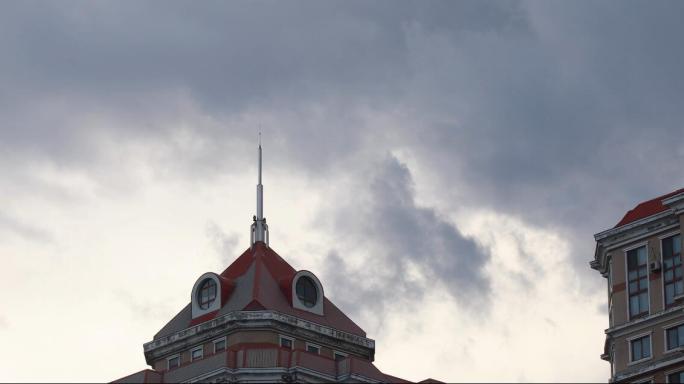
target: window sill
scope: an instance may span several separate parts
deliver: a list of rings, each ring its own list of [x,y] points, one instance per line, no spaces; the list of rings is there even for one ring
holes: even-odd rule
[[[677,347],[667,350],[664,351],[665,354],[671,354],[679,352],[680,353],[684,353],[684,346],[681,346]]]
[[[650,357],[630,362],[626,365],[630,366],[635,365],[651,360],[652,360],[653,357],[651,355]]]

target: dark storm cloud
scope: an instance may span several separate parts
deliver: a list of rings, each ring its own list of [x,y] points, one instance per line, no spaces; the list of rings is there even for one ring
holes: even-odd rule
[[[166,2],[163,7],[149,3],[123,4],[114,2],[43,4],[32,2],[4,3],[0,19],[0,49],[8,53],[0,63],[0,78],[4,86],[0,92],[3,120],[2,140],[5,145],[16,143],[48,152],[57,160],[77,156],[79,161],[96,155],[82,137],[90,128],[78,124],[78,115],[94,115],[96,121],[117,118],[117,129],[131,134],[118,133],[117,139],[136,139],[167,134],[168,124],[154,123],[159,115],[181,120],[175,97],[187,97],[199,105],[202,111],[220,120],[245,111],[291,113],[299,122],[286,127],[276,125],[273,137],[310,164],[326,163],[354,151],[359,146],[357,138],[365,127],[353,117],[358,107],[387,108],[394,104],[414,70],[407,61],[405,30],[418,23],[430,30],[452,32],[508,28],[514,7],[463,1],[455,9],[447,3],[435,3],[431,6],[412,2],[347,2],[329,3],[307,2],[290,3],[250,1],[212,4],[203,8],[189,2]],[[205,135],[224,140],[252,139],[252,134],[237,127],[222,125],[220,129],[197,128]],[[311,117],[321,110],[325,119]]]
[[[421,298],[425,290],[434,289],[444,286],[455,299],[469,308],[486,309],[490,290],[489,280],[482,269],[489,259],[489,255],[478,248],[472,240],[464,237],[455,227],[444,219],[432,208],[418,206],[415,201],[412,178],[409,170],[394,157],[390,156],[374,164],[368,180],[367,191],[356,187],[352,197],[335,199],[339,203],[333,208],[334,232],[340,234],[339,241],[345,243],[346,247],[362,244],[357,251],[368,252],[367,256],[359,267],[352,266],[334,249],[326,259],[325,273],[328,284],[336,289],[345,309],[364,308],[375,308],[391,301]],[[413,278],[410,270],[417,267],[428,282]],[[363,301],[370,305],[345,305]]]
[[[383,151],[405,147],[438,173],[454,206],[483,207],[520,216],[534,225],[559,230],[572,245],[577,268],[591,274],[585,264],[592,254],[592,234],[613,225],[634,203],[684,186],[682,143],[684,114],[684,52],[677,48],[683,32],[684,4],[673,2],[347,2],[246,2],[218,3],[165,2],[163,7],[156,3],[85,2],[79,3],[3,2],[0,6],[0,148],[16,156],[41,156],[76,167],[98,166],[101,154],[91,142],[92,121],[109,128],[115,143],[169,139],[171,122],[184,120],[185,99],[215,123],[193,126],[194,132],[214,143],[199,161],[189,160],[178,147],[168,160],[187,161],[188,175],[200,175],[212,162],[244,167],[244,160],[226,161],[228,142],[252,142],[258,117],[239,125],[233,122],[248,114],[262,117],[276,151],[268,152],[275,163],[305,171],[331,169],[361,155],[369,134],[384,130],[388,141],[371,143]],[[422,228],[432,218],[427,210],[409,219],[379,203],[375,208],[396,222],[399,234]],[[456,269],[444,260],[428,260],[441,279],[479,270]],[[403,120],[395,126],[381,126],[366,118],[370,114],[391,114],[399,110]],[[451,228],[437,224],[430,233],[448,240]],[[392,239],[415,252],[423,241],[408,242]],[[461,246],[442,239],[443,250]]]

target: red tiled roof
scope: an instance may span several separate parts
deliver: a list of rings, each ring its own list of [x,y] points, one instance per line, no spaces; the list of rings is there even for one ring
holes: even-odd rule
[[[619,227],[650,216],[666,211],[668,208],[662,204],[662,200],[684,192],[684,188],[672,192],[638,204],[635,208],[627,212],[623,218],[616,224],[615,228]]]
[[[244,311],[265,310],[271,310],[290,315],[315,323],[360,336],[366,337],[366,333],[327,298],[323,297],[323,316],[294,308],[291,301],[292,283],[293,278],[297,271],[272,249],[268,247],[262,242],[257,242],[254,246],[249,248],[219,275],[223,289],[225,284],[229,285],[222,296],[222,308],[194,319],[190,318],[190,306],[188,305],[157,334],[155,338],[166,335],[209,320],[234,310]]]

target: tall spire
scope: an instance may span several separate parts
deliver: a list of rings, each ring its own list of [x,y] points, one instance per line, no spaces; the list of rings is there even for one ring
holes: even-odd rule
[[[251,229],[251,243],[253,244],[258,241],[265,242],[268,246],[268,227],[266,223],[266,220],[263,215],[263,196],[262,173],[262,157],[261,136],[261,132],[259,132],[258,157],[258,173],[257,196],[257,208],[256,206],[257,213],[254,217],[254,222]]]

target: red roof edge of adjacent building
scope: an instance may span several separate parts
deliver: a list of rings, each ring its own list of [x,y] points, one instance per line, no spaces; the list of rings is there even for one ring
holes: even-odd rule
[[[663,200],[681,193],[684,193],[684,188],[682,188],[677,190],[644,202],[640,203],[634,208],[626,213],[622,219],[616,224],[615,228],[625,225],[650,216],[663,212],[667,210],[667,206],[663,205],[662,200]]]

